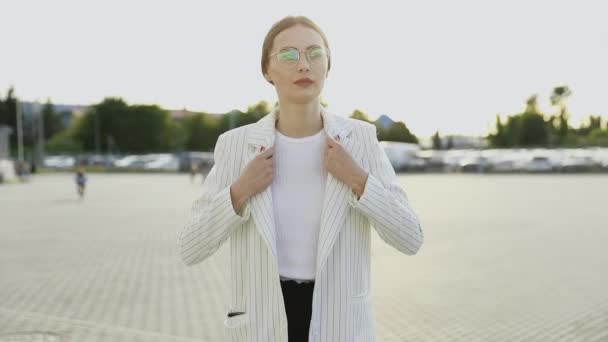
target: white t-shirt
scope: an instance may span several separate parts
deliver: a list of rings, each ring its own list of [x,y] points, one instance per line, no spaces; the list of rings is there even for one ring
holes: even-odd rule
[[[282,278],[305,280],[313,280],[315,276],[317,248],[321,216],[327,173],[324,162],[325,154],[326,137],[325,130],[323,129],[314,135],[301,138],[294,138],[288,137],[276,131],[273,160],[274,173],[272,186],[272,191],[277,239],[279,273]]]

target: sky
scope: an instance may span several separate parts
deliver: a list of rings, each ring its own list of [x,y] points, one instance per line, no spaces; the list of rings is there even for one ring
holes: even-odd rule
[[[328,37],[332,55],[332,66],[322,96],[330,111],[348,117],[355,109],[364,110],[372,120],[383,114],[404,122],[416,136],[427,137],[439,130],[440,134],[485,135],[493,129],[496,117],[521,112],[528,97],[537,93],[541,110],[547,113],[556,111],[548,101],[554,86],[567,85],[574,91],[568,102],[574,126],[591,114],[608,116],[608,19],[608,4],[602,1],[521,0],[507,1],[300,1],[66,1],[0,0],[2,5],[0,68],[0,96],[4,97],[10,85],[14,85],[18,98],[27,101],[50,101],[60,104],[94,104],[109,96],[120,96],[131,104],[157,104],[165,108],[223,113],[235,109],[243,110],[263,99],[273,104],[277,98],[274,88],[264,80],[260,69],[261,43],[272,24],[287,15],[305,15],[317,23]]]

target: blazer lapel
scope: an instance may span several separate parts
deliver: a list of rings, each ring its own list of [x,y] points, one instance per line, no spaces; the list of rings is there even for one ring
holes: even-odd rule
[[[249,199],[249,203],[253,219],[258,230],[273,256],[276,264],[277,259],[276,234],[271,186],[269,186]],[[276,113],[277,107],[268,114],[258,121],[252,126],[248,135],[248,147],[247,159],[245,165],[259,154],[261,146],[268,148],[274,145]]]
[[[347,185],[339,180],[328,172],[325,190],[321,216],[320,230],[317,250],[316,271],[316,277],[319,278],[329,255],[338,236],[341,228],[346,217],[349,205],[349,199],[352,195],[352,189]],[[352,124],[347,119],[338,117],[333,117],[329,125],[333,127],[328,132],[332,132],[332,138],[340,137],[340,142],[346,150],[360,166],[363,154],[362,145],[353,138],[352,133]]]

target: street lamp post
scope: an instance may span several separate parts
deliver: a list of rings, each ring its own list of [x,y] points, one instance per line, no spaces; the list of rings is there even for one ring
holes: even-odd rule
[[[95,144],[96,154],[99,155],[100,153],[100,138],[99,119],[99,114],[96,110],[95,115]]]
[[[44,147],[45,143],[44,130],[44,118],[39,101],[36,101],[36,106],[38,114],[39,123],[38,128],[38,165],[42,165],[44,159],[45,151]]]
[[[16,99],[16,116],[17,122],[18,152],[18,161],[22,161],[23,159],[23,129],[22,114],[21,105],[18,99]]]

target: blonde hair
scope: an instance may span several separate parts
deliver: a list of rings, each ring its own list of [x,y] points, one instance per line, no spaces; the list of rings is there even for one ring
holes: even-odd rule
[[[310,19],[304,16],[288,16],[275,23],[267,33],[263,43],[262,51],[261,66],[263,75],[267,73],[268,65],[270,60],[269,55],[275,38],[278,34],[287,29],[297,25],[302,25],[310,28],[314,30],[322,37],[325,47],[328,51],[328,67],[327,71],[329,71],[331,66],[331,58],[329,54],[329,46],[327,38],[321,29]],[[272,84],[275,84],[271,81],[268,81]]]

